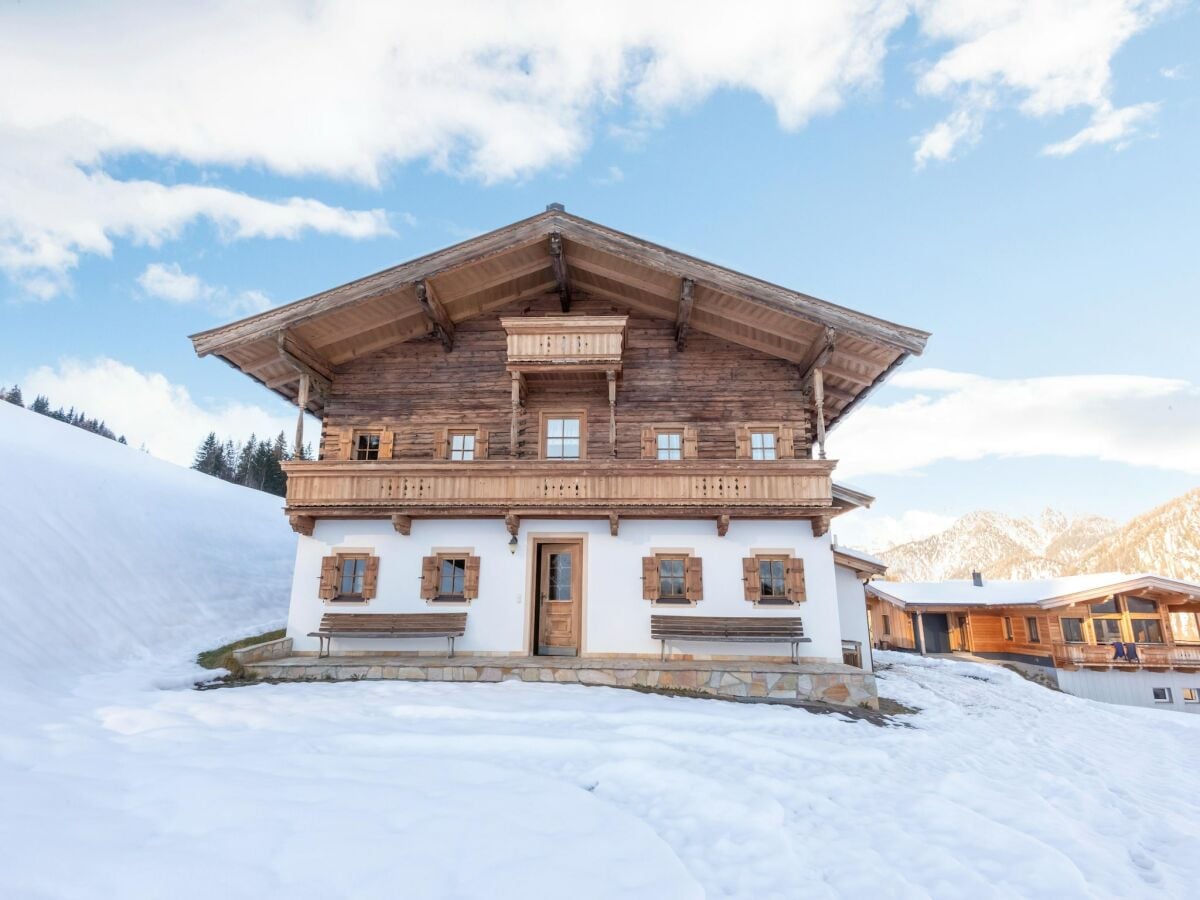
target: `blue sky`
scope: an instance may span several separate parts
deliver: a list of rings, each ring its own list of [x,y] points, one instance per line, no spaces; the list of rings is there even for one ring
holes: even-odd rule
[[[185,336],[269,303],[287,302],[539,211],[552,200],[585,217],[856,309],[934,332],[927,351],[830,440],[851,481],[881,498],[873,515],[844,528],[850,539],[873,544],[981,506],[1024,515],[1048,506],[1127,518],[1200,482],[1200,258],[1196,210],[1200,208],[1200,16],[1195,5],[1108,0],[1096,4],[995,4],[987,17],[947,3],[865,3],[846,17],[768,7],[758,23],[731,23],[701,4],[686,32],[634,22],[639,6],[613,6],[616,24],[566,19],[589,66],[556,58],[553,40],[522,20],[538,7],[516,7],[503,40],[468,33],[442,53],[465,53],[478,69],[431,75],[428,60],[384,77],[357,59],[376,52],[392,66],[411,20],[379,21],[380,47],[355,50],[353,14],[331,6],[314,20],[282,3],[246,27],[270,32],[281,56],[218,49],[234,9],[159,11],[151,22],[132,5],[111,16],[84,8],[68,24],[13,5],[0,12],[0,77],[31,88],[0,106],[0,250],[0,383],[32,385],[103,416],[160,455],[177,458],[209,428],[276,430],[290,410],[232,368],[194,357]],[[76,61],[97,28],[143,32],[154,47],[136,67],[121,40]],[[288,67],[314,44],[330,55],[295,74]],[[915,449],[905,455],[862,451],[893,440]],[[328,96],[305,79],[345,79]],[[55,59],[72,59],[67,76],[45,74]],[[725,52],[724,70],[711,76],[710,52]],[[208,55],[228,62],[218,77],[207,68]],[[260,128],[281,107],[289,117]],[[832,46],[833,62],[812,62]]]

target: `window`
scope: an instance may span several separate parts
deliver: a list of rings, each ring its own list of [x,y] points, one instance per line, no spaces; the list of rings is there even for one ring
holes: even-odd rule
[[[1158,610],[1157,605],[1155,601],[1135,596],[1127,596],[1125,600],[1127,611],[1132,614],[1135,613],[1146,613],[1157,614]]]
[[[1196,688],[1184,688],[1182,691],[1182,698],[1184,703],[1200,703],[1200,689]]]
[[[378,432],[358,433],[355,438],[354,451],[354,459],[372,461],[379,459],[380,451],[381,436]]]
[[[366,557],[358,556],[342,556],[340,560],[340,564],[338,584],[338,599],[344,598],[357,600],[362,598],[367,561]]]
[[[750,433],[751,458],[755,460],[773,460],[777,458],[776,438],[778,434],[773,430],[755,430]]]
[[[463,599],[465,590],[467,561],[465,557],[439,557],[439,571],[438,594],[439,598]]]
[[[769,550],[743,559],[743,579],[745,586],[745,599],[753,602],[757,605],[789,605],[806,600],[803,560],[795,558],[785,551]]]
[[[1110,618],[1095,618],[1092,622],[1095,639],[1097,644],[1105,645],[1123,641],[1120,620]]]
[[[1003,627],[1005,640],[1010,641],[1014,641],[1013,626],[1011,617],[1005,616],[1003,619]]]
[[[1200,614],[1193,612],[1171,612],[1170,617],[1170,626],[1176,641],[1188,643],[1200,643]]]
[[[1152,695],[1155,703],[1173,703],[1171,688],[1167,687],[1157,687],[1152,689]]]
[[[451,461],[470,461],[475,459],[476,435],[475,431],[450,431],[449,436],[449,448]]]
[[[1091,607],[1093,614],[1114,614],[1120,612],[1115,595],[1100,603],[1095,604]]]
[[[1040,637],[1037,618],[1032,616],[1026,618],[1026,625],[1028,638],[1028,642],[1033,643],[1040,643]]]
[[[661,431],[656,434],[656,458],[660,460],[682,460],[683,433],[678,431]]]
[[[702,599],[702,560],[689,551],[680,550],[663,552],[642,559],[643,598],[658,604],[692,604]]]
[[[550,417],[545,419],[545,429],[544,454],[546,459],[581,459],[581,419],[577,417]]]
[[[781,600],[787,601],[786,566],[786,560],[779,558],[760,558],[758,562],[761,602],[777,602]]]
[[[1132,635],[1134,643],[1163,643],[1163,638],[1161,622],[1158,618],[1131,618],[1131,625]]]
[[[663,556],[658,558],[659,576],[659,600],[669,602],[686,602],[685,571],[685,557],[667,557]]]
[[[1062,618],[1060,621],[1063,633],[1064,641],[1071,643],[1087,643],[1083,633],[1083,619],[1079,618]]]
[[[891,629],[890,616],[887,614],[882,614],[882,633],[886,636],[891,636]]]

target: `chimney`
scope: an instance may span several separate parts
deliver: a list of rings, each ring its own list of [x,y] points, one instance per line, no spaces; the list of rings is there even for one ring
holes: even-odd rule
[[[556,202],[554,203],[547,204],[546,209],[547,212],[554,211],[561,212],[565,212],[565,206],[561,203]]]
[[[981,572],[977,571],[972,571],[972,582],[975,587],[983,587],[983,577]]]

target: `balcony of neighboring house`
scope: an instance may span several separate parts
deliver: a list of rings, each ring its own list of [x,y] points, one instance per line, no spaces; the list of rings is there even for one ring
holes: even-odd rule
[[[1170,669],[1185,671],[1200,671],[1200,644],[1188,645],[1157,643],[1139,643],[1115,642],[1111,644],[1057,643],[1051,645],[1055,667],[1070,669],[1081,668],[1164,671]]]

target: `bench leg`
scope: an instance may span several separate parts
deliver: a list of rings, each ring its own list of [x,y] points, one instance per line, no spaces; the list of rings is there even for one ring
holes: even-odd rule
[[[798,664],[798,642],[794,642],[791,644],[792,656],[792,661],[794,664]]]
[[[319,636],[319,652],[318,659],[323,658],[328,655],[327,649],[328,645],[328,637],[324,636]]]
[[[452,636],[448,636],[449,648],[449,657],[453,658],[455,654],[454,651],[454,644],[455,638]]]
[[[660,661],[665,661],[665,646],[666,642],[664,638],[660,643],[661,644],[660,657]]]

